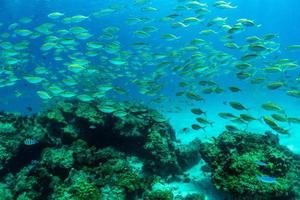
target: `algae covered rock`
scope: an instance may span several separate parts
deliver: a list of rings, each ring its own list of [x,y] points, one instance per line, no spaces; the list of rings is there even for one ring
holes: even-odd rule
[[[291,173],[295,174],[295,172],[298,168],[299,164],[299,159],[290,151],[286,147],[279,145],[278,140],[275,135],[262,135],[245,132],[224,132],[211,143],[203,143],[201,149],[201,155],[210,167],[212,172],[211,177],[216,188],[230,193],[234,199],[262,199],[266,200],[293,199],[295,198],[295,180],[299,179],[299,174],[295,177],[290,177]]]

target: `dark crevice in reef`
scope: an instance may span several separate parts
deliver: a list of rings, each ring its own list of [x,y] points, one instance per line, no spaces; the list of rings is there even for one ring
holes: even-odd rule
[[[18,171],[25,166],[29,165],[33,160],[39,160],[41,156],[41,153],[44,148],[42,144],[38,144],[30,146],[26,146],[24,143],[23,145],[21,145],[15,154],[8,162],[6,166],[6,169],[9,169],[9,172],[13,172],[14,173]]]

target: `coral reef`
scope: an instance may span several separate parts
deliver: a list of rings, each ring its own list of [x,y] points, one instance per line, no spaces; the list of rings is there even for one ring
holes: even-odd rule
[[[12,193],[11,192],[8,188],[7,185],[6,185],[2,183],[0,183],[0,200],[9,200],[13,199]]]
[[[169,190],[155,190],[145,194],[144,199],[147,200],[173,200],[174,196],[172,192]]]
[[[211,169],[211,174],[212,180],[217,189],[223,190],[228,192],[232,195],[234,199],[246,200],[250,199],[263,200],[295,199],[300,198],[297,194],[297,187],[299,187],[299,179],[300,165],[299,158],[285,147],[280,145],[277,136],[272,134],[268,134],[263,135],[245,132],[224,132],[219,137],[215,138],[213,143],[206,143],[202,144],[201,151],[202,158],[206,161]]]
[[[0,175],[1,179],[0,186],[0,194],[2,199],[33,200],[45,199],[66,200],[83,200],[87,199],[94,200],[121,200],[142,198],[155,199],[173,199],[173,192],[160,192],[150,190],[158,177],[163,178],[182,174],[184,169],[192,166],[194,160],[199,160],[200,156],[198,152],[200,145],[184,146],[176,144],[174,131],[162,116],[157,112],[140,105],[129,103],[118,103],[110,101],[98,104],[75,101],[59,102],[48,110],[32,116],[23,116],[16,114],[0,113]]]
[[[203,194],[199,194],[198,193],[194,194],[190,194],[185,197],[184,200],[205,200],[205,196]]]
[[[48,133],[55,133],[48,135],[50,140],[54,145],[69,144],[79,138],[84,140],[98,148],[109,146],[113,146],[122,151],[134,154],[149,161],[145,163],[145,167],[163,175],[180,173],[181,169],[178,163],[173,142],[175,138],[173,130],[165,121],[157,122],[158,113],[154,111],[141,106],[139,107],[135,105],[117,103],[115,112],[122,110],[126,113],[126,117],[119,116],[112,113],[105,113],[100,111],[96,105],[79,102],[62,102],[52,109],[39,119],[43,124],[47,124],[48,129]]]
[[[206,198],[200,193],[183,196],[174,194],[172,189],[154,187],[159,182],[180,181],[188,183],[193,181],[187,176],[186,171],[198,163],[201,158],[208,164],[201,168],[211,175],[213,183],[217,189],[230,193],[233,199],[243,200],[252,199],[261,200],[300,199],[299,185],[300,164],[299,157],[279,144],[278,136],[268,133],[264,135],[245,132],[224,132],[210,143],[203,143],[197,139],[186,145],[177,143],[173,129],[159,113],[143,106],[126,102],[120,103],[109,101],[96,104],[77,101],[59,102],[50,109],[32,116],[23,116],[11,113],[0,113],[0,200],[37,200],[41,199],[56,200],[128,200],[134,199],[163,200],[201,200]]]
[[[177,144],[176,147],[176,154],[181,167],[185,170],[190,168],[195,165],[199,162],[201,157],[200,152],[201,141],[198,139],[196,139],[192,141],[187,145]]]

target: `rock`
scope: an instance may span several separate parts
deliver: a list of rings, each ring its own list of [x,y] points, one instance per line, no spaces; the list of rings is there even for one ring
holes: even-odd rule
[[[270,136],[245,132],[224,132],[215,139],[214,143],[203,143],[201,146],[201,153],[202,157],[211,168],[211,178],[216,188],[230,193],[234,199],[244,200],[249,199],[265,200],[294,199],[296,198],[296,188],[300,184],[296,181],[299,180],[299,161],[294,154],[285,147],[280,145],[277,140]],[[274,177],[275,183],[264,181],[257,177]]]

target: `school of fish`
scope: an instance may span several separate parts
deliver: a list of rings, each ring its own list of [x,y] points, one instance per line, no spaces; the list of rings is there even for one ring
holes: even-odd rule
[[[53,102],[63,99],[76,99],[86,102],[99,102],[99,110],[108,113],[113,113],[120,117],[126,117],[126,110],[117,106],[113,101],[109,100],[114,98],[147,103],[149,105],[157,105],[172,101],[175,98],[180,98],[189,105],[195,102],[205,102],[208,95],[227,93],[234,95],[244,91],[238,84],[226,87],[214,79],[222,75],[235,78],[244,84],[257,85],[262,90],[275,91],[294,98],[300,98],[300,77],[289,76],[289,72],[297,72],[299,65],[296,60],[281,57],[278,51],[300,51],[300,45],[294,44],[283,48],[277,41],[279,35],[272,33],[266,33],[262,35],[246,35],[249,29],[260,29],[261,25],[250,19],[243,18],[235,19],[216,15],[220,9],[225,13],[233,12],[239,6],[226,1],[216,1],[212,4],[203,1],[179,0],[169,14],[152,5],[151,0],[135,0],[130,3],[136,12],[124,18],[126,5],[116,4],[97,10],[89,15],[82,14],[72,15],[58,11],[53,11],[45,16],[49,21],[33,27],[36,23],[34,18],[24,17],[12,23],[4,22],[0,24],[1,33],[0,38],[0,88],[12,88],[22,85],[28,85],[36,91],[36,96],[47,102]],[[276,133],[289,135],[289,125],[295,123],[300,124],[300,118],[288,116],[283,107],[269,100],[258,106],[271,114],[264,116],[252,116],[249,112],[250,108],[242,102],[232,101],[223,103],[237,112],[230,112],[220,111],[218,117],[229,121],[225,128],[229,131],[238,131],[240,124],[247,124],[257,120]],[[214,122],[209,119],[206,114],[207,110],[195,106],[190,112],[195,116],[195,121],[191,122],[191,128],[195,130],[204,130],[208,126],[214,126]],[[21,98],[27,93],[19,89],[14,91],[16,97]],[[117,19],[119,25],[107,23],[109,19]],[[129,35],[128,43],[124,43],[123,34]],[[191,30],[196,37],[185,37]],[[89,23],[100,24],[99,27],[91,27]]]

